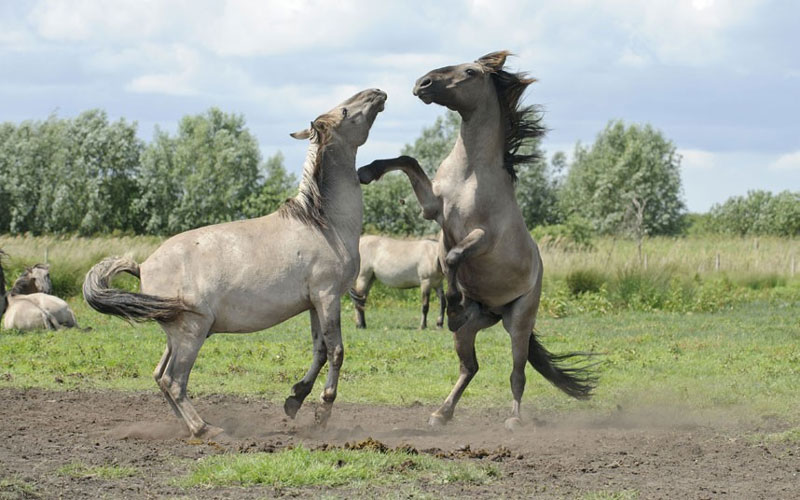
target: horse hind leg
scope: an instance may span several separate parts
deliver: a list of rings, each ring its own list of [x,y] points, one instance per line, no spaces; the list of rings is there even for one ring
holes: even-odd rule
[[[349,294],[353,302],[355,310],[355,314],[356,328],[361,329],[366,328],[365,311],[365,307],[368,295],[374,280],[374,276],[371,271],[362,269],[359,274],[355,282],[354,287],[350,289]]]
[[[421,305],[422,303],[421,311],[421,317],[419,329],[422,330],[426,329],[427,325],[427,315],[429,311],[431,285],[428,280],[421,280]]]
[[[454,332],[454,346],[460,362],[460,374],[452,390],[441,406],[429,417],[429,426],[439,426],[445,424],[451,419],[456,406],[468,384],[478,371],[479,367],[474,347],[477,334],[480,330],[493,325],[501,318],[487,311],[483,311],[472,316],[469,321]],[[472,307],[481,308],[477,303],[471,303]]]
[[[290,396],[286,398],[284,405],[284,411],[291,419],[295,417],[304,400],[311,391],[321,369],[327,361],[327,351],[323,339],[319,317],[316,311],[312,308],[310,312],[313,346],[313,357],[311,365],[305,376],[292,387],[292,391]]]
[[[186,424],[193,437],[210,438],[222,433],[223,429],[206,423],[198,414],[187,395],[187,386],[190,373],[199,352],[207,336],[210,325],[210,321],[204,319],[175,322],[162,325],[167,333],[170,352],[163,368],[163,372],[158,382],[165,396]]]
[[[442,285],[440,284],[436,289],[436,291],[440,306],[440,311],[437,320],[436,324],[437,328],[443,328],[444,318],[447,302]]]
[[[154,379],[164,395],[168,403],[177,417],[182,419],[183,418],[177,406],[166,389],[167,385],[166,381],[162,382],[166,369],[171,357],[171,350],[168,342],[164,352],[154,371],[153,375]]]

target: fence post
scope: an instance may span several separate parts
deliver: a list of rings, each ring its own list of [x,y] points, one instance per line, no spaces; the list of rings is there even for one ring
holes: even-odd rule
[[[718,252],[716,253],[715,262],[715,271],[719,271],[720,269],[720,253]]]
[[[48,262],[49,247],[47,246],[45,247],[44,258],[44,263],[47,264]]]

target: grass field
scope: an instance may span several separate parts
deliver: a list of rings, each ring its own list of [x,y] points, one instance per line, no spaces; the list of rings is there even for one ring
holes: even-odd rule
[[[800,302],[748,303],[734,309],[713,313],[682,314],[659,312],[623,312],[605,315],[581,314],[561,319],[542,318],[538,326],[544,343],[551,351],[590,350],[603,354],[598,371],[601,377],[596,397],[588,402],[575,402],[560,394],[528,366],[529,382],[524,399],[542,409],[558,409],[577,406],[607,410],[619,404],[678,403],[702,409],[738,406],[790,416],[800,405],[796,383],[800,374]],[[77,299],[70,301],[82,326],[92,326],[92,331],[73,330],[27,333],[4,331],[0,334],[0,386],[72,389],[157,390],[150,374],[164,348],[164,334],[156,324],[132,326],[118,319],[97,314]],[[416,306],[401,306],[368,308],[371,330],[355,330],[351,320],[352,309],[346,306],[343,321],[346,354],[339,394],[339,401],[401,405],[438,403],[449,391],[459,368],[447,330],[418,331]],[[307,368],[311,358],[310,328],[305,314],[267,331],[247,335],[216,334],[205,343],[191,377],[190,390],[198,394],[222,393],[255,394],[280,402]],[[506,332],[498,325],[479,334],[476,348],[481,368],[464,397],[463,404],[506,407],[509,403],[510,349]]]
[[[636,255],[632,243],[600,239],[594,252],[568,252],[544,249],[547,281],[537,328],[543,343],[551,352],[592,351],[601,354],[596,370],[600,378],[594,399],[584,402],[573,401],[549,385],[529,366],[524,405],[537,411],[612,413],[621,407],[687,408],[694,412],[721,413],[755,419],[770,415],[789,423],[789,430],[768,437],[784,441],[798,441],[800,397],[800,279],[786,270],[797,240],[752,240],[651,240],[646,243],[650,263],[647,271],[629,264]],[[92,311],[77,294],[83,273],[104,255],[129,253],[141,261],[160,243],[158,238],[125,238],[73,239],[0,237],[0,247],[12,255],[6,262],[9,282],[19,267],[44,260],[44,247],[53,266],[53,282],[68,300],[84,330],[24,333],[0,330],[0,387],[159,392],[150,375],[164,348],[165,336],[156,324],[133,325]],[[337,402],[401,406],[436,405],[447,395],[458,374],[458,364],[448,330],[417,331],[419,308],[416,290],[398,291],[376,286],[367,305],[369,330],[355,330],[351,302],[343,301],[343,330],[345,354]],[[255,484],[323,487],[344,484],[416,484],[420,482],[492,482],[495,469],[447,463],[435,458],[340,450],[328,451],[293,449],[273,454],[227,455],[198,463],[187,476],[174,479],[186,488]],[[250,395],[281,403],[312,361],[309,319],[305,313],[267,331],[243,335],[221,334],[210,337],[201,351],[188,388],[193,395],[229,394]],[[481,368],[459,404],[476,408],[496,408],[504,414],[510,404],[510,349],[507,335],[499,324],[479,334],[476,349]],[[139,475],[137,470],[111,464],[69,462],[56,471],[59,476],[111,480]],[[578,268],[602,275],[598,290],[577,295],[570,292],[570,276]],[[0,492],[13,491],[23,495],[29,485],[15,477],[0,478]],[[637,498],[635,491],[588,494],[583,498]],[[716,254],[721,253],[722,270],[713,270]],[[320,376],[312,398],[321,392],[324,376]],[[132,278],[122,286],[136,287]]]

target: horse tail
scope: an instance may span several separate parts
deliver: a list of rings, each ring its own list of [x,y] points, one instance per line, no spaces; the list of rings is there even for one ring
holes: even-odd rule
[[[597,379],[591,369],[595,364],[579,366],[562,366],[563,361],[575,358],[584,360],[596,354],[588,353],[574,352],[562,354],[552,354],[540,343],[533,332],[530,337],[528,359],[533,368],[555,386],[567,394],[577,399],[588,399],[592,396],[592,392],[596,385]]]
[[[366,296],[364,295],[358,294],[354,288],[349,289],[349,294],[354,303],[357,310],[364,311],[366,302]]]
[[[181,300],[176,298],[168,298],[116,289],[110,286],[111,279],[120,272],[126,272],[138,278],[140,277],[139,265],[131,259],[118,257],[110,257],[103,260],[91,268],[85,278],[83,286],[83,294],[86,301],[92,308],[104,314],[115,315],[131,321],[141,321],[154,320],[162,322],[170,322],[175,320],[180,314],[189,310]]]

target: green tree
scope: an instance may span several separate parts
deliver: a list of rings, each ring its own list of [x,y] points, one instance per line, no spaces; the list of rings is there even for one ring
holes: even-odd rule
[[[264,163],[259,181],[259,185],[247,201],[244,208],[244,212],[247,217],[257,217],[271,213],[278,209],[286,199],[294,195],[297,187],[297,178],[286,170],[284,163],[284,155],[279,151]]]
[[[439,229],[434,222],[424,220],[421,215],[421,209],[411,186],[406,176],[400,173],[389,173],[379,182],[363,187],[364,211],[364,226],[366,231],[402,235],[422,235],[436,233]],[[460,118],[457,113],[449,111],[444,115],[437,118],[432,126],[424,128],[413,144],[406,144],[400,154],[414,157],[431,177],[442,161],[451,150],[459,132]]]
[[[685,206],[683,201],[680,174],[680,158],[672,142],[663,137],[662,133],[649,125],[625,125],[622,121],[612,120],[598,136],[594,144],[588,147],[576,144],[574,158],[568,173],[559,200],[565,215],[575,214],[590,220],[597,230],[603,233],[614,233],[629,229],[638,234],[676,234],[683,229]]]
[[[138,212],[144,216],[146,231],[161,234],[171,234],[206,225],[246,218],[248,201],[258,188],[260,155],[257,142],[247,129],[242,115],[228,114],[212,107],[203,115],[186,116],[180,121],[176,138],[170,138],[168,134],[157,130],[156,137],[144,155],[139,183],[142,194],[137,206]]]
[[[534,154],[535,160],[529,163],[517,166],[517,183],[515,191],[516,197],[526,224],[529,229],[543,225],[550,225],[560,223],[563,219],[558,202],[558,192],[560,188],[560,179],[558,175],[562,166],[559,162],[563,159],[563,153],[556,153],[555,162],[549,165],[544,158],[545,154],[537,139],[524,146],[527,150],[523,154]]]
[[[66,158],[56,163],[58,170],[56,174],[59,187],[53,200],[47,230],[51,232],[77,231],[83,234],[108,233],[114,230],[132,230],[135,223],[132,210],[133,201],[138,197],[138,187],[136,180],[139,171],[140,157],[144,145],[136,136],[137,123],[129,123],[122,119],[110,124],[106,112],[101,110],[89,110],[71,121],[66,133]]]
[[[712,206],[709,215],[712,223],[708,225],[717,232],[733,234],[741,236],[752,235],[800,236],[800,192],[784,191],[776,195],[762,190],[748,191],[747,196],[735,196],[730,198],[723,203]]]

